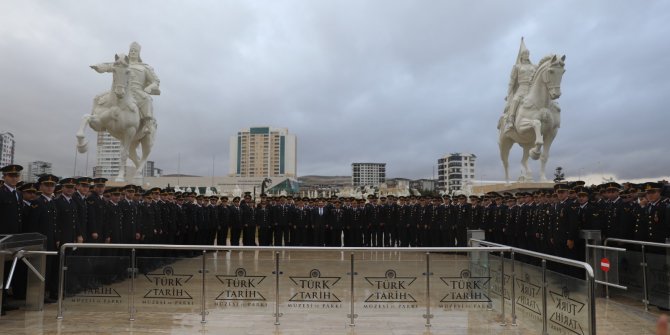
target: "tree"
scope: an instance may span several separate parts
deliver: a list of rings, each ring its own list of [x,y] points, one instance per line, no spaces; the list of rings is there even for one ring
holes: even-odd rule
[[[559,166],[560,167],[556,167],[554,174],[555,178],[553,179],[555,183],[559,183],[565,180],[565,175],[563,172],[563,168]]]

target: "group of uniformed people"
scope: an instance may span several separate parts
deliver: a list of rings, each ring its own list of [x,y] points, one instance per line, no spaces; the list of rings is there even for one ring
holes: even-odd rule
[[[578,230],[583,229],[601,229],[603,238],[612,237],[665,243],[665,239],[670,237],[670,207],[662,194],[665,184],[651,182],[639,185],[610,183],[586,188],[583,182],[557,183],[553,189],[512,194],[491,192],[481,196],[401,197],[372,195],[365,199],[343,198],[315,199],[286,196],[268,197],[263,193],[257,202],[248,193],[241,197],[232,197],[207,196],[158,188],[143,190],[140,186],[107,187],[105,178],[59,178],[50,174],[41,175],[36,183],[20,184],[21,165],[9,165],[2,168],[4,186],[0,186],[0,234],[39,232],[47,237],[47,250],[57,250],[63,243],[120,243],[271,246],[426,247],[467,246],[467,230],[484,230],[488,241],[579,260],[582,254],[578,241]],[[57,263],[52,259],[48,265],[46,287],[49,299],[57,299]],[[114,256],[116,251],[82,250],[81,256]],[[144,256],[188,256],[188,253],[166,252],[146,252]]]

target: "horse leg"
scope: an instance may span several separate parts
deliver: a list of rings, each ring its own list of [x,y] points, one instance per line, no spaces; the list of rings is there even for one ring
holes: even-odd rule
[[[156,126],[155,122],[153,122],[147,126],[145,135],[141,138],[139,142],[142,147],[142,157],[138,165],[138,169],[142,169],[143,171],[145,165],[153,146],[156,130]]]
[[[499,140],[499,145],[500,157],[502,161],[505,172],[505,179],[506,183],[509,183],[509,162],[508,160],[510,151],[514,143],[511,139],[502,136]]]
[[[93,115],[84,115],[81,122],[80,127],[77,132],[76,134],[77,142],[77,149],[79,153],[86,153],[88,149],[88,142],[87,140],[86,142],[84,130],[85,132],[85,128],[89,123],[89,121],[92,116]]]
[[[132,128],[126,130],[127,131],[125,135],[121,140],[120,138],[121,149],[120,166],[119,173],[115,181],[120,182],[124,182],[125,180],[126,165],[128,160],[129,150],[132,135],[128,134],[135,134]]]
[[[140,171],[138,167],[139,165],[139,158],[137,153],[137,149],[139,145],[139,143],[137,140],[133,140],[129,146],[129,157],[137,169],[138,173]]]
[[[521,161],[521,163],[523,171],[523,175],[522,177],[524,181],[532,181],[532,172],[528,165],[529,153],[529,148],[527,147],[522,147],[523,149],[523,153]]]
[[[550,148],[556,135],[557,131],[555,128],[544,140],[544,144],[542,153],[540,157],[541,166],[540,177],[541,182],[547,181],[546,174],[546,164],[548,160]]]

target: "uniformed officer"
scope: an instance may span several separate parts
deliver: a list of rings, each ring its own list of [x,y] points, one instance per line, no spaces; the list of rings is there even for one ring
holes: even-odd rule
[[[641,217],[639,231],[636,235],[636,239],[644,241],[660,243],[665,243],[667,238],[670,238],[670,223],[668,215],[668,205],[666,200],[663,200],[661,196],[662,184],[657,182],[646,182],[643,187],[648,203],[645,209],[640,216]],[[660,252],[663,250],[654,250]]]
[[[455,234],[457,242],[457,247],[467,247],[467,229],[468,225],[471,221],[471,205],[467,202],[467,198],[465,194],[461,194],[457,196],[458,202],[454,209],[454,216],[456,227],[456,232]]]
[[[255,223],[258,228],[258,246],[270,246],[272,243],[272,236],[271,213],[271,209],[267,200],[267,194],[261,194],[260,198],[260,202],[257,204],[255,212]]]
[[[123,229],[122,228],[123,236],[123,243],[130,244],[140,243],[142,239],[142,231],[140,223],[140,215],[138,205],[133,199],[136,190],[133,185],[127,185],[122,188],[123,194],[122,198],[119,203],[119,206],[122,213]]]
[[[240,245],[240,238],[242,234],[242,223],[240,207],[240,197],[234,197],[232,201],[232,206],[230,206],[230,228],[231,232],[230,245]]]
[[[22,218],[24,202],[20,193],[16,188],[20,180],[23,167],[19,165],[8,165],[1,168],[4,182],[4,185],[0,186],[0,234],[17,234],[22,232]],[[3,296],[1,308],[3,316],[9,310],[15,310],[17,308],[8,304],[7,293],[3,286],[2,291]],[[11,262],[5,262],[4,267],[4,274],[3,283],[5,283],[11,267]]]
[[[240,208],[242,229],[242,238],[244,246],[256,246],[255,235],[256,237],[256,226],[254,210],[255,205],[250,194],[248,193],[243,197],[244,201],[240,204]]]
[[[87,238],[90,243],[101,243],[105,242],[104,226],[105,224],[105,214],[106,204],[103,197],[107,180],[106,178],[96,178],[91,180],[93,184],[93,188],[86,198],[88,217],[87,224],[88,222],[87,230],[88,236]],[[119,243],[122,241],[119,240],[114,243]],[[117,207],[118,205],[118,199],[117,201]]]
[[[220,199],[220,203],[218,207],[219,208],[219,212],[218,216],[219,220],[217,227],[217,245],[227,245],[227,242],[230,225],[230,210],[228,200],[230,199],[226,196],[222,196]]]
[[[59,178],[51,174],[44,174],[39,177],[38,182],[38,191],[42,193],[33,203],[34,211],[31,215],[29,226],[38,228],[36,231],[46,236],[46,251],[58,251],[59,243],[57,241],[56,208],[54,200],[53,202],[56,183],[58,182]],[[54,257],[46,257],[46,264],[45,287],[49,294],[45,295],[51,301],[56,301],[58,297],[58,260]]]
[[[288,204],[286,196],[279,196],[279,201],[272,209],[271,217],[273,222],[272,226],[274,238],[274,246],[281,246],[283,245],[288,246],[290,241],[290,233],[289,229],[290,225],[290,220],[292,209],[292,205]]]
[[[19,165],[8,165],[1,168],[4,184],[0,189],[0,223],[0,234],[19,234],[22,230],[22,216],[23,198],[16,188],[20,180],[23,167]]]
[[[324,236],[326,246],[337,247],[342,247],[342,229],[343,231],[345,217],[344,216],[344,211],[341,207],[341,201],[337,198],[334,202],[334,206],[328,212],[328,213]]]

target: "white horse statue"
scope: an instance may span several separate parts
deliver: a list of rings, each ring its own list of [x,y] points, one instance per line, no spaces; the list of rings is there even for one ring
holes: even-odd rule
[[[100,94],[95,97],[91,114],[84,116],[76,136],[78,141],[77,148],[80,153],[85,153],[88,148],[88,144],[83,133],[87,124],[97,132],[107,131],[112,136],[120,141],[121,149],[121,156],[119,173],[115,180],[121,182],[125,181],[125,168],[128,157],[132,161],[136,168],[135,178],[140,178],[153,144],[156,128],[155,121],[145,124],[141,120],[138,106],[128,88],[130,73],[129,68],[130,64],[128,56],[124,54],[116,54],[112,68],[113,78],[111,91]],[[142,145],[142,157],[138,158],[137,148]]]
[[[539,62],[537,70],[532,78],[529,92],[519,105],[513,129],[505,129],[503,117],[498,122],[500,155],[505,171],[505,179],[509,183],[508,159],[510,151],[515,142],[523,148],[523,154],[521,162],[523,169],[523,174],[518,180],[523,181],[532,181],[532,173],[528,166],[528,158],[530,157],[534,160],[540,159],[541,163],[540,180],[546,182],[545,170],[550,148],[560,126],[560,109],[553,101],[561,96],[560,84],[565,71],[564,67],[565,55],[560,58],[556,55],[550,55],[545,57]]]

